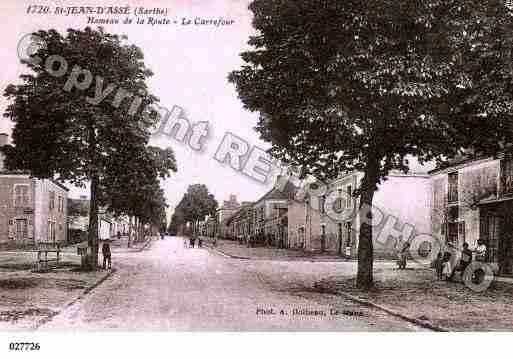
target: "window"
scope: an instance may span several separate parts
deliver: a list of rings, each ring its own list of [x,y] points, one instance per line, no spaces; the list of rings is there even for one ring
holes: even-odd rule
[[[451,222],[455,222],[458,220],[459,216],[459,206],[450,206],[448,209],[448,221]]]
[[[447,243],[450,244],[454,244],[454,246],[457,242],[458,236],[458,223],[456,222],[452,222],[454,223],[448,223],[448,228]]]
[[[29,186],[27,185],[15,185],[14,190],[15,199],[14,201],[15,207],[21,207],[28,206],[30,205],[29,192]]]
[[[51,191],[49,193],[49,209],[52,210],[55,208],[55,192]]]
[[[16,239],[19,240],[25,240],[28,236],[28,230],[27,219],[16,219]]]
[[[352,195],[352,186],[350,185],[349,184],[346,188],[346,190],[348,197],[351,197]]]
[[[326,198],[324,195],[319,197],[319,207],[320,213],[325,213],[325,204]]]
[[[48,225],[47,240],[51,242],[55,242],[56,236],[56,223],[51,221],[48,221]]]
[[[342,252],[343,242],[343,225],[342,223],[338,223],[338,234],[339,248],[339,252]]]
[[[458,172],[452,172],[454,173],[449,173],[448,178],[448,201],[451,202],[457,202],[458,200]]]
[[[348,248],[351,244],[351,240],[352,226],[352,222],[346,222],[347,234],[347,240],[346,245]]]
[[[501,174],[500,173],[501,178],[502,192],[505,194],[513,194],[513,161],[509,159],[507,160],[505,159],[500,162]]]

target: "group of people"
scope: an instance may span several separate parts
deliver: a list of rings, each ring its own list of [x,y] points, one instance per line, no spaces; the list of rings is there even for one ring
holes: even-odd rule
[[[185,238],[184,239],[184,248],[194,248],[197,241],[197,246],[198,248],[202,248],[203,241],[201,237],[196,237],[195,235],[191,235],[189,239]]]
[[[448,251],[444,252],[440,251],[435,262],[435,266],[437,274],[437,278],[441,280],[445,279],[449,281],[453,279],[455,273],[459,272],[463,275],[468,267],[472,262],[474,260],[480,262],[484,262],[486,259],[486,254],[487,248],[485,242],[482,240],[478,240],[478,246],[473,250],[471,250],[468,243],[464,243],[458,263],[456,264],[452,253]],[[478,270],[473,275],[472,279],[475,281],[480,281],[480,277],[483,275],[482,270]]]
[[[461,251],[461,255],[458,262],[456,263],[456,257],[453,250],[452,252],[448,250],[439,252],[435,261],[434,265],[437,274],[437,278],[441,280],[444,279],[449,281],[453,279],[455,273],[459,272],[463,275],[473,260],[480,262],[484,262],[486,259],[486,254],[487,248],[485,242],[480,239],[477,246],[474,250],[471,250],[468,243],[464,243]],[[410,248],[410,243],[406,241],[398,252],[398,257],[397,264],[399,269],[406,269],[408,255]],[[476,270],[476,273],[472,273],[472,281],[480,281],[485,273],[481,270]]]

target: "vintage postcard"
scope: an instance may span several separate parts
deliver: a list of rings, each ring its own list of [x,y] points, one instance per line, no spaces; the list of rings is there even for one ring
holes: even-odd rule
[[[252,0],[46,1],[7,0],[0,3],[2,47],[0,146],[0,329],[6,334],[17,332],[35,333],[131,331],[188,332],[383,332],[512,331],[513,317],[513,5],[508,1],[427,0],[423,1]],[[8,353],[42,351],[38,340],[20,341],[7,338]]]

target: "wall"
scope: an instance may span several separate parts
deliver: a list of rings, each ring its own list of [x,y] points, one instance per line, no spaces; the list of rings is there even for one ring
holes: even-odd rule
[[[46,180],[36,180],[35,183],[35,237],[36,241],[50,241],[49,230],[49,222],[55,223],[55,242],[65,242],[67,233],[67,196],[68,192],[63,188],[50,180],[44,179]],[[54,205],[53,209],[50,209],[50,191],[55,193]],[[63,198],[63,208],[59,208],[59,197]]]
[[[358,188],[362,177],[361,173],[356,172],[328,183],[328,195],[324,213],[318,210],[321,204],[319,197],[312,197],[306,216],[304,213],[306,204],[289,204],[289,237],[298,238],[298,228],[305,226],[306,250],[321,250],[321,233],[323,224],[325,228],[325,249],[329,252],[338,252],[342,242],[342,252],[346,253],[346,246],[350,245],[350,256],[357,257],[358,233],[360,221],[359,208],[359,200],[345,194],[349,185],[352,191]],[[374,250],[376,257],[395,257],[396,241],[401,238],[398,234],[388,230],[383,230],[386,224],[393,223],[388,221],[393,221],[394,229],[400,231],[406,223],[414,228],[409,239],[417,233],[429,233],[431,228],[430,213],[431,195],[429,178],[425,176],[393,174],[389,176],[388,180],[379,185],[374,197],[373,204],[381,213],[378,224],[373,227]],[[329,208],[334,208],[334,199],[338,198],[338,190],[344,191],[343,197],[346,201],[343,212],[335,208],[334,213],[329,214]],[[339,225],[341,229],[341,238],[339,238]],[[334,196],[328,196],[331,192]],[[307,215],[310,223],[307,223]]]
[[[479,214],[479,208],[475,205],[482,200],[497,198],[499,190],[500,172],[500,159],[492,160],[488,159],[471,162],[458,167],[448,169],[432,176],[431,181],[431,189],[433,205],[431,212],[431,228],[434,235],[445,243],[447,239],[445,232],[442,228],[443,224],[448,221],[448,212],[450,206],[458,206],[456,222],[464,222],[464,232],[458,232],[458,247],[462,248],[463,242],[467,242],[471,248],[476,247],[479,236],[480,217]],[[448,184],[448,173],[458,172],[458,202],[453,204],[447,204]]]
[[[0,244],[9,245],[26,245],[33,244],[34,240],[34,208],[33,204],[34,194],[34,181],[30,179],[27,175],[0,175]],[[29,186],[29,205],[25,207],[14,207],[14,186],[20,184]],[[17,218],[22,219],[26,219],[28,224],[28,229],[27,238],[21,243],[15,240],[13,233],[15,229],[14,221],[10,226],[9,223]]]

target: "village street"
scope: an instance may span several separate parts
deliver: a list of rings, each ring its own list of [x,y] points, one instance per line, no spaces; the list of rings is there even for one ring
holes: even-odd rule
[[[116,270],[111,277],[83,298],[57,315],[39,330],[97,330],[108,329],[131,330],[224,330],[228,331],[247,330],[261,330],[388,331],[392,330],[410,331],[423,329],[380,311],[365,307],[337,296],[318,292],[311,288],[317,280],[343,271],[354,271],[354,262],[322,263],[297,261],[240,260],[224,257],[206,248],[185,249],[181,238],[166,236],[164,240],[154,241],[148,249],[138,253],[116,253],[112,262]],[[295,309],[301,314],[293,314]]]

